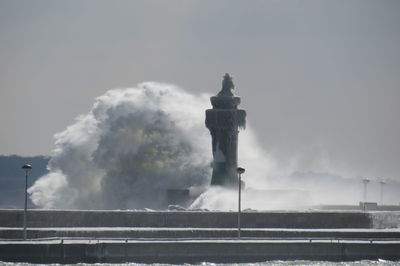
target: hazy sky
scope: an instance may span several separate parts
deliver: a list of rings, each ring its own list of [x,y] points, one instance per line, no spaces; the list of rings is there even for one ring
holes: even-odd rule
[[[248,111],[248,120],[260,139],[260,145],[284,166],[302,170],[330,171],[355,176],[400,178],[400,1],[337,0],[273,1],[203,1],[169,1],[35,0],[0,0],[0,154],[14,154],[27,155],[50,154],[54,143],[53,135],[72,123],[75,117],[89,110],[95,97],[112,88],[133,86],[143,81],[159,81],[173,83],[195,93],[215,93],[220,89],[223,73],[228,72],[233,75],[238,94],[242,97],[242,107]]]

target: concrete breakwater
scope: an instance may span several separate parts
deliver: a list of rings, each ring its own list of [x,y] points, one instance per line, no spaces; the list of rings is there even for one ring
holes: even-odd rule
[[[62,242],[56,241],[44,243],[38,242],[0,243],[0,260],[5,261],[43,263],[76,263],[80,262],[91,263],[105,263],[132,262],[155,263],[159,262],[166,263],[197,263],[206,261],[211,262],[252,262],[272,260],[315,260],[334,261],[375,260],[379,259],[392,260],[399,260],[400,242],[381,242],[343,241],[339,242],[298,240],[297,241],[281,240],[225,240],[174,240],[162,241],[158,240],[146,241],[133,240],[129,241],[66,241]]]
[[[400,260],[400,228],[398,228],[400,212],[330,212],[326,211],[290,212],[243,212],[242,217],[242,237],[237,239],[237,212],[196,212],[184,211],[180,212],[112,211],[80,211],[32,210],[28,211],[28,240],[22,241],[23,210],[0,210],[0,261],[12,261],[42,263],[113,262],[137,262],[192,263],[205,261],[216,262],[253,262],[279,259],[284,260],[292,260],[296,259],[341,261],[348,260],[377,259]]]
[[[27,233],[27,238],[32,240],[39,239],[59,238],[60,239],[137,239],[212,239],[236,238],[238,234],[237,228],[156,228],[112,227],[90,228],[87,227],[83,228],[28,228]],[[373,240],[375,239],[396,240],[400,239],[400,229],[379,229],[375,230],[367,229],[294,229],[278,228],[274,229],[256,228],[241,228],[241,238],[284,239],[317,239],[340,240],[346,239],[361,240]],[[23,238],[23,228],[0,228],[0,239],[5,240],[19,239]]]
[[[51,210],[29,210],[27,216],[27,223],[28,227],[173,227],[224,228],[233,228],[237,226],[237,213],[233,212],[205,212],[183,211],[77,211]],[[337,211],[281,212],[277,211],[275,212],[243,212],[241,218],[242,226],[248,228],[396,228],[400,223],[400,212],[371,212],[351,211],[343,212]],[[23,210],[0,210],[0,227],[21,227],[23,222]]]

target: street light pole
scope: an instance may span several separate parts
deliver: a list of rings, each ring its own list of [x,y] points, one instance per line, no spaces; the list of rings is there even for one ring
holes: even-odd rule
[[[240,221],[241,215],[241,173],[242,175],[245,171],[245,169],[240,167],[238,167],[237,170],[238,176],[239,174],[238,195],[238,229],[238,236],[239,240],[241,236],[241,219]]]
[[[24,165],[23,164],[22,168],[25,172],[25,195],[24,212],[24,240],[28,239],[27,238],[27,198],[28,180],[28,173],[32,168],[32,166],[28,164]]]

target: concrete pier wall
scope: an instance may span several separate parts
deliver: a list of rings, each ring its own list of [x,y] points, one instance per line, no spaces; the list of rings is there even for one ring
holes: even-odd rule
[[[237,213],[233,212],[191,212],[187,211],[179,212],[166,212],[118,211],[75,211],[45,210],[30,210],[27,215],[28,227],[173,227],[226,228],[237,227]],[[323,212],[243,212],[241,218],[242,227],[253,228],[371,228],[375,226],[382,228],[389,227],[396,227],[400,217],[399,212],[391,213],[389,218],[387,218],[389,214],[381,213],[373,214],[366,212]],[[21,227],[23,223],[23,210],[0,210],[0,227]]]
[[[91,239],[178,239],[200,239],[205,238],[212,239],[237,238],[238,230],[234,228],[174,228],[94,228],[96,227],[89,228],[73,228],[72,230],[67,228],[27,228],[27,239],[63,238],[70,239],[76,238],[80,239],[84,238]],[[243,238],[288,239],[330,239],[334,240],[341,239],[373,239],[400,240],[400,230],[396,229],[390,230],[386,229],[382,230],[359,229],[279,229],[241,229],[241,235]],[[23,239],[23,228],[0,228],[0,240],[15,239]]]
[[[400,212],[246,212],[242,214],[242,239],[236,238],[237,212],[188,212],[98,211],[76,211],[32,210],[28,211],[28,241],[22,241],[23,210],[0,210],[0,261],[14,261],[40,263],[75,263],[134,262],[193,263],[206,261],[213,262],[253,262],[280,259],[281,260],[321,260],[338,261],[372,259],[400,260],[400,232],[398,226],[400,219]],[[376,230],[372,227],[379,228],[396,228],[394,229]]]
[[[76,263],[80,262],[91,263],[111,263],[131,261],[149,263],[163,262],[169,263],[224,262],[252,262],[272,260],[319,260],[340,261],[369,259],[374,260],[378,259],[395,260],[400,259],[400,243],[359,243],[283,242],[237,241],[213,242],[201,241],[151,241],[145,242],[78,244],[31,244],[27,243],[0,245],[0,258],[5,261],[17,261],[39,263]]]

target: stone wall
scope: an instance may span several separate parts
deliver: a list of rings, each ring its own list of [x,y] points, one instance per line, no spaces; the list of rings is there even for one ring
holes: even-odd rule
[[[5,261],[15,261],[39,263],[103,263],[132,262],[155,263],[159,262],[166,263],[185,263],[216,262],[252,262],[272,260],[316,260],[333,261],[362,260],[366,259],[375,260],[379,259],[392,260],[399,260],[399,255],[400,243],[344,243],[298,242],[226,241],[222,242],[210,241],[143,241],[141,242],[118,242],[83,244],[74,243],[34,243],[0,244],[0,260]]]
[[[162,212],[138,211],[72,211],[50,210],[29,210],[27,215],[28,227],[189,227],[212,228],[216,227],[223,228],[233,228],[237,226],[237,213],[233,212],[195,212],[183,211],[179,212],[167,211]],[[374,225],[374,218],[367,212],[243,212],[241,218],[242,227],[253,228],[372,228]],[[23,223],[23,210],[0,210],[0,227],[21,227]],[[390,221],[400,217],[397,211],[397,216],[392,214]],[[385,225],[385,220],[382,218],[380,223],[381,227]]]

